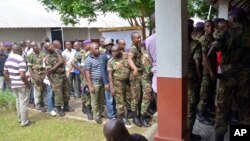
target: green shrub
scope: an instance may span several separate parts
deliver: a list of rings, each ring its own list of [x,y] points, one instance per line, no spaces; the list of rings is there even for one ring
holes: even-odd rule
[[[16,98],[15,96],[12,92],[8,91],[0,91],[0,109],[14,109],[16,104]]]

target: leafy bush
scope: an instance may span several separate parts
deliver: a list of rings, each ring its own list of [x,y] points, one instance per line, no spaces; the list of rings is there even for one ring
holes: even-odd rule
[[[16,102],[16,98],[14,94],[12,92],[8,91],[0,91],[0,109],[14,109],[15,107]]]

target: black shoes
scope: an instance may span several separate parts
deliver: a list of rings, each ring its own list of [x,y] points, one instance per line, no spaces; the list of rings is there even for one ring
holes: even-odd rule
[[[201,112],[198,113],[198,118],[199,122],[200,122],[207,125],[213,126],[214,125],[214,121],[209,118],[207,117],[209,116],[207,116]]]
[[[101,124],[102,122],[102,121],[101,117],[96,117],[95,119],[96,123]]]
[[[191,133],[190,137],[190,141],[200,141],[202,139],[200,135],[198,135]]]
[[[87,114],[87,108],[84,103],[83,105],[82,103],[82,110],[83,114]]]
[[[62,106],[56,106],[56,112],[58,116],[65,116],[65,114],[61,107]]]
[[[69,102],[64,102],[63,111],[66,112],[73,112],[75,110],[69,106],[68,103]]]
[[[142,125],[138,114],[136,113],[138,112],[134,112],[133,121],[134,124],[139,127],[142,127]]]
[[[151,126],[148,121],[146,115],[142,115],[141,118],[141,122],[142,126],[146,127],[150,127]]]
[[[86,108],[86,112],[88,120],[93,120],[93,115],[91,110],[91,106],[89,104]]]

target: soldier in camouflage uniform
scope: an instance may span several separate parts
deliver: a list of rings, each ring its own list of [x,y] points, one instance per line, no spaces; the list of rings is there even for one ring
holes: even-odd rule
[[[141,122],[144,127],[148,127],[152,126],[148,123],[147,117],[146,119],[147,113],[147,112],[150,102],[152,90],[151,84],[152,86],[152,78],[153,74],[151,70],[152,68],[152,64],[149,56],[147,52],[144,44],[141,46],[143,47],[142,52],[143,50],[142,55],[141,61],[142,63],[142,75],[141,79],[142,91],[141,113]]]
[[[215,141],[224,141],[224,135],[227,131],[228,119],[232,104],[234,98],[239,105],[238,110],[240,119],[240,123],[246,125],[250,125],[250,115],[249,117],[250,109],[250,89],[249,85],[250,81],[250,67],[249,63],[250,57],[250,30],[249,26],[244,23],[245,22],[246,14],[244,10],[240,9],[233,9],[229,14],[229,21],[231,25],[230,29],[224,33],[224,35],[217,39],[219,44],[213,46],[215,52],[216,48],[221,50],[223,63],[221,64],[222,72],[220,76],[219,75],[220,82],[217,94],[216,120],[215,127]]]
[[[57,110],[57,114],[60,116],[64,116],[66,114],[63,112],[70,112],[74,111],[73,109],[69,107],[68,103],[70,99],[70,91],[68,85],[64,63],[64,61],[62,57],[59,53],[55,51],[56,49],[53,45],[52,46],[48,48],[48,53],[46,57],[45,62],[47,76],[49,79],[51,83],[52,88],[55,94],[55,105]],[[61,106],[63,106],[63,110],[62,108]]]
[[[216,62],[216,56],[213,57],[214,61],[213,60],[212,64],[208,63],[207,54],[210,47],[214,40],[212,34],[213,34],[214,26],[212,21],[211,20],[207,20],[204,25],[205,33],[200,39],[200,40],[202,47],[202,53],[203,75],[201,85],[200,96],[200,100],[198,105],[199,115],[198,113],[199,121],[201,122],[208,125],[214,125],[214,122],[210,119],[208,117],[208,104],[209,100],[213,99],[213,98],[215,95],[216,85],[215,76],[216,70],[213,70],[214,67],[212,67]]]
[[[76,66],[76,62],[79,62],[80,64],[79,69],[81,69],[81,86],[82,92],[81,90],[82,96],[81,94],[82,106],[82,112],[85,114],[87,114],[89,120],[93,120],[93,115],[91,111],[91,105],[90,92],[89,92],[86,80],[86,76],[85,72],[83,68],[84,66],[84,62],[85,60],[89,55],[90,54],[89,49],[90,48],[89,46],[91,42],[91,40],[85,40],[82,44],[83,48],[80,50],[79,54],[76,55],[73,61],[73,66]]]
[[[27,61],[29,69],[30,75],[32,78],[34,82],[35,88],[36,89],[35,96],[37,100],[35,104],[35,106],[37,110],[41,110],[42,112],[46,112],[46,108],[45,110],[44,105],[43,94],[45,89],[45,85],[43,82],[43,81],[45,77],[45,69],[43,66],[43,60],[46,55],[47,54],[42,53],[41,50],[41,46],[40,42],[38,45],[35,41],[31,42],[31,47],[33,48],[33,52],[27,57]]]
[[[190,50],[188,65],[188,104],[187,123],[190,133],[190,140],[194,141],[198,140],[201,140],[201,137],[198,135],[193,134],[192,132],[196,117],[196,110],[199,100],[200,88],[202,73],[202,63],[201,65],[202,57],[202,50],[201,43],[197,40],[193,40],[191,36],[191,35],[193,31],[193,25],[192,23],[193,22],[189,23],[188,28],[189,52]],[[196,27],[194,32],[198,32],[200,27]],[[199,36],[199,34],[196,34],[196,36]],[[194,37],[194,39],[196,38],[198,37]]]
[[[117,116],[119,118],[123,121],[124,124],[129,125],[131,124],[128,119],[128,115],[127,100],[127,93],[129,89],[128,89],[127,85],[129,84],[129,80],[130,70],[127,59],[127,55],[123,54],[122,50],[118,48],[119,49],[114,49],[114,47],[113,46],[112,53],[113,51],[113,56],[108,62],[109,81],[110,85],[111,92],[114,97],[116,102]]]
[[[128,113],[128,117],[131,118],[133,117],[133,115],[131,111],[131,98],[132,100],[131,96],[130,83],[128,83],[126,84],[127,94],[126,98]],[[119,39],[118,42],[118,49],[122,51],[123,55],[126,56],[128,55],[126,51],[125,52],[126,44],[125,40],[121,39]]]
[[[141,46],[140,48],[141,41],[141,37],[139,33],[135,32],[134,31],[131,35],[132,42],[133,44],[129,51],[128,56],[128,62],[131,70],[130,77],[131,93],[132,97],[131,104],[131,109],[134,114],[133,121],[134,124],[140,127],[142,126],[140,119],[139,104],[140,99],[141,95],[142,88],[141,84],[142,70],[142,60],[141,62],[142,55]]]

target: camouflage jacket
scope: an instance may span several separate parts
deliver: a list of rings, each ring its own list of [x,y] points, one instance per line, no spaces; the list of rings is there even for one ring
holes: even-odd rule
[[[46,69],[50,69],[56,65],[58,61],[58,58],[56,53],[50,54],[49,53],[46,55],[45,64]],[[51,78],[56,77],[62,77],[66,76],[65,65],[66,64],[64,64],[60,65],[51,75]]]
[[[201,59],[202,57],[202,50],[201,43],[199,41],[195,40],[194,40],[190,42],[189,49],[190,55],[189,57],[188,70],[192,71],[196,71],[196,68],[195,59]]]
[[[38,72],[43,71],[43,61],[46,55],[45,53],[41,52],[37,55],[35,52],[33,52],[28,56],[27,57],[27,63],[30,69],[32,69],[32,71],[34,71]]]
[[[108,71],[112,71],[113,73],[113,79],[116,80],[128,80],[129,78],[130,71],[128,63],[127,56],[123,54],[122,58],[121,59],[117,59],[111,58],[108,62]]]
[[[133,54],[134,56],[133,57],[133,61],[138,70],[142,70],[142,63],[141,59],[142,57],[142,53],[141,48],[133,45],[130,49],[129,52],[129,54]]]

